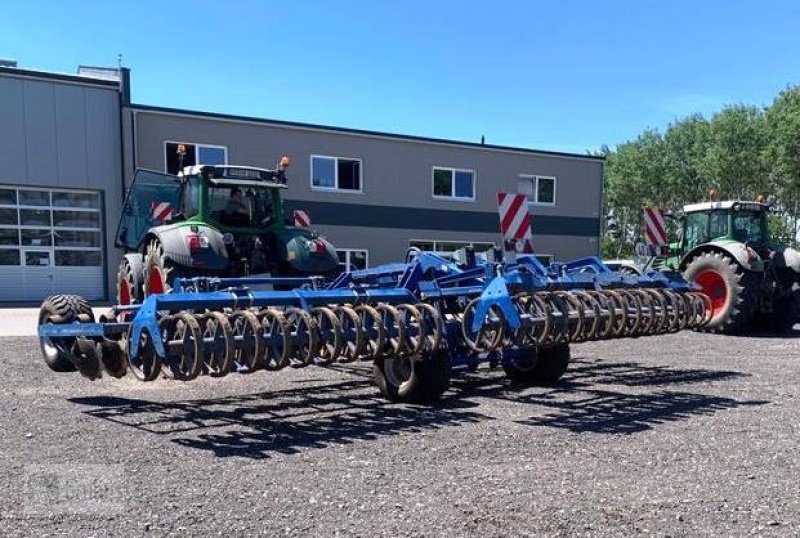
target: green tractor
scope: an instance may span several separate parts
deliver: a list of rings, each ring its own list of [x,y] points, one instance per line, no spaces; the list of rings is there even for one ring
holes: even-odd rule
[[[782,245],[775,244],[770,238],[767,220],[770,205],[759,202],[733,201],[713,201],[686,205],[679,217],[678,241],[669,244],[669,255],[655,260],[653,267],[681,271],[687,280],[695,282],[710,297],[713,310],[712,317],[705,330],[741,335],[755,330],[787,331],[800,319],[800,252]]]
[[[142,169],[138,169],[126,198],[116,235],[116,247],[126,250],[117,274],[117,300],[119,304],[139,303],[150,294],[167,292],[174,277],[212,276],[227,277],[267,275],[283,277],[332,276],[337,273],[339,263],[336,251],[328,241],[312,230],[288,225],[285,220],[281,192],[287,188],[285,171],[289,158],[283,158],[275,170],[241,166],[197,165],[184,168],[178,176]]]

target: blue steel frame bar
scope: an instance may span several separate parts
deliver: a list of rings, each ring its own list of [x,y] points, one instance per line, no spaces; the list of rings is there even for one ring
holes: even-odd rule
[[[631,288],[644,286],[669,288],[679,292],[697,289],[675,273],[653,272],[640,276],[629,276],[612,272],[598,257],[588,257],[566,263],[554,263],[546,267],[533,256],[521,256],[513,263],[477,262],[465,267],[433,253],[422,252],[409,263],[388,264],[369,269],[343,273],[326,287],[321,288],[322,279],[317,277],[295,278],[176,278],[172,293],[150,296],[140,305],[116,306],[113,310],[137,312],[130,323],[43,324],[38,327],[39,336],[53,338],[82,337],[98,339],[131,331],[130,354],[137,355],[142,331],[147,330],[157,353],[164,357],[165,351],[158,327],[158,312],[169,311],[262,307],[298,307],[308,310],[316,306],[383,302],[392,304],[413,303],[419,300],[440,301],[454,298],[473,299],[479,296],[470,330],[477,332],[492,307],[499,306],[510,328],[515,329],[520,326],[520,317],[511,300],[512,292],[533,292],[553,290]],[[290,291],[251,291],[248,286],[281,284],[301,287]],[[448,333],[448,341],[455,337]]]

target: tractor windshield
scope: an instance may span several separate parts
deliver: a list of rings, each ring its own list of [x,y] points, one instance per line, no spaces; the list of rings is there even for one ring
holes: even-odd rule
[[[764,211],[752,212],[754,211],[741,211],[734,213],[733,222],[732,237],[737,241],[745,243],[758,244],[762,244],[766,242],[766,220]]]
[[[241,227],[262,226],[271,223],[273,219],[272,195],[269,188],[251,187],[244,188],[237,186],[218,185],[208,187],[210,216],[224,226]]]

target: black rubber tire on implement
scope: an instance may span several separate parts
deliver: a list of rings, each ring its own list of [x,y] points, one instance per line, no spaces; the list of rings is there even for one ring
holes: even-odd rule
[[[51,322],[59,324],[73,323],[82,320],[94,321],[94,315],[87,301],[78,295],[55,295],[45,299],[40,308],[38,321],[39,325]],[[59,342],[54,342],[49,339],[39,338],[40,346],[45,362],[51,370],[58,372],[71,372],[77,370],[70,352],[75,338],[63,339]]]
[[[750,330],[757,305],[757,275],[744,270],[738,263],[720,252],[704,252],[691,260],[682,274],[686,280],[698,283],[706,294],[711,298],[712,303],[718,304],[710,321],[701,330],[709,332],[736,334]],[[704,276],[711,279],[718,278],[723,285],[709,288],[703,285]]]
[[[785,297],[776,301],[773,307],[773,311],[769,316],[767,324],[764,329],[784,333],[791,331],[795,324],[800,322],[800,291],[794,291]]]
[[[513,363],[503,364],[503,368],[508,378],[514,383],[525,385],[549,386],[557,382],[567,370],[570,360],[570,351],[568,343],[563,343],[553,346],[530,351],[534,355],[524,363]]]
[[[382,394],[392,401],[407,403],[428,403],[438,400],[450,385],[451,366],[447,351],[440,350],[424,356],[422,359],[409,357],[395,358],[379,358],[375,360],[373,367],[374,381]]]

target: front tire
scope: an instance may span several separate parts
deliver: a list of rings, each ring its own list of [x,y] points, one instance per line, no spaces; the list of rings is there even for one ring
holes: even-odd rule
[[[755,296],[756,290],[755,274],[747,272],[728,256],[718,252],[704,252],[692,260],[687,266],[683,274],[684,278],[697,284],[710,299],[712,307],[711,320],[703,327],[704,331],[734,334],[749,330],[756,304]]]
[[[439,399],[450,385],[451,366],[448,354],[444,349],[423,356],[380,358],[376,359],[373,368],[374,381],[382,394],[392,401],[408,403],[429,403]]]
[[[94,322],[94,315],[87,301],[78,295],[55,295],[45,299],[41,305],[38,320],[39,325],[50,323],[57,324],[65,324],[83,322]],[[72,354],[72,348],[76,338],[65,338],[53,339],[40,337],[40,346],[44,359],[49,368],[56,372],[71,372],[76,370],[75,360]]]

